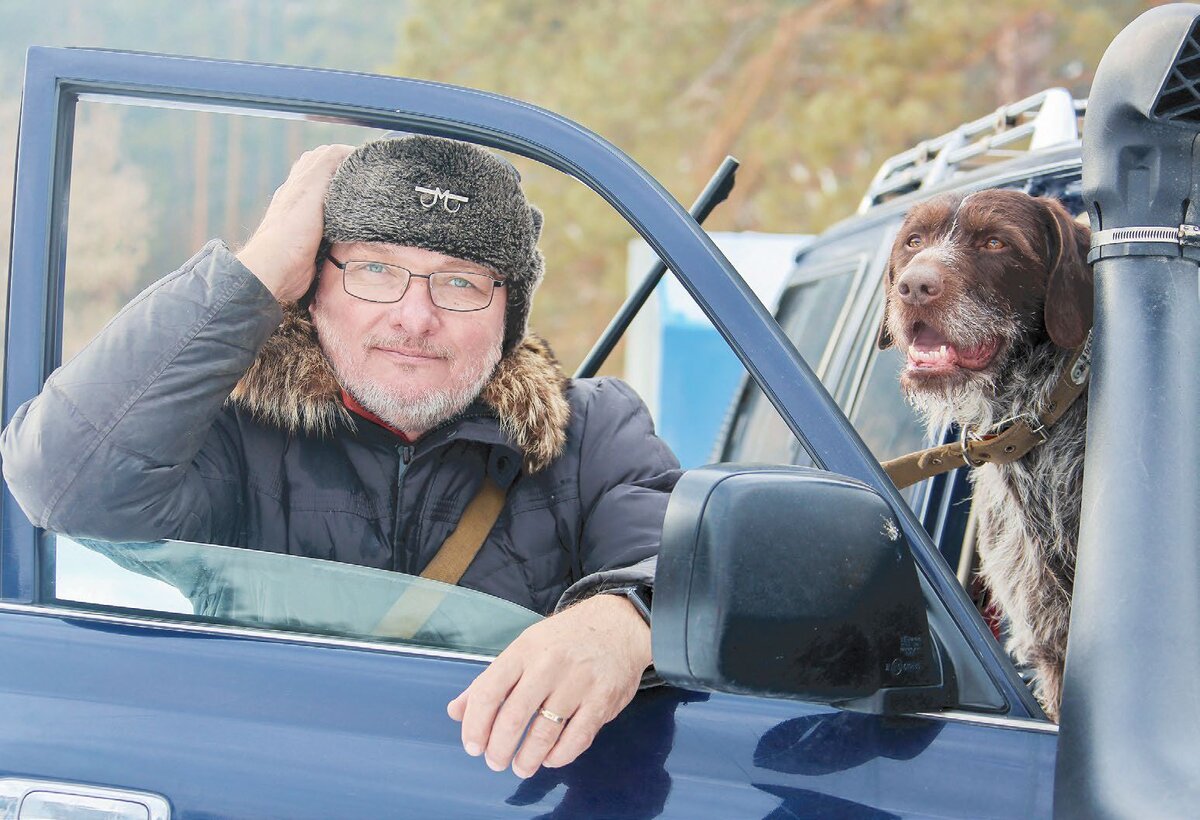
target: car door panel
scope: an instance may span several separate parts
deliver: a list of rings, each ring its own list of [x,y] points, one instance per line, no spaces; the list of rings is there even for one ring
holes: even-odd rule
[[[0,671],[0,775],[60,779],[155,792],[168,798],[179,816],[381,816],[395,807],[397,816],[518,817],[553,811],[559,816],[763,817],[779,806],[803,814],[834,802],[887,814],[992,817],[1036,817],[1047,810],[1056,735],[1044,727],[978,725],[965,720],[927,717],[888,719],[792,701],[693,693],[666,687],[644,691],[577,762],[560,770],[544,769],[528,781],[492,771],[462,751],[457,724],[445,716],[445,704],[482,669],[479,662],[357,647],[312,645],[270,637],[194,632],[176,625],[147,625],[9,608],[0,613],[0,655],[22,660]]]

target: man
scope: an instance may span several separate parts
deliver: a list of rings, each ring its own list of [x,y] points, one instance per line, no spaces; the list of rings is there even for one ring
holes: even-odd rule
[[[236,257],[217,241],[133,300],[81,354],[50,377],[41,395],[20,409],[0,442],[8,487],[36,525],[79,537],[123,541],[175,538],[324,558],[418,574],[429,565],[488,481],[503,494],[503,509],[459,583],[553,615],[523,632],[449,707],[468,753],[527,778],[541,765],[564,766],[589,746],[597,730],[630,701],[651,661],[648,624],[638,606],[650,584],[667,497],[679,464],[654,433],[646,409],[628,387],[614,380],[567,381],[541,342],[525,335],[531,296],[542,276],[541,213],[526,201],[513,166],[477,146],[413,135],[353,148],[327,145],[303,155],[275,194],[258,230]]]

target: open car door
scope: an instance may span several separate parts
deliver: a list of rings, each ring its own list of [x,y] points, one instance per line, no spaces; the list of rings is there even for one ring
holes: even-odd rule
[[[205,609],[185,566],[220,566],[232,584],[265,577],[306,580],[317,590],[362,589],[386,601],[401,581],[289,556],[244,555],[213,544],[101,545],[74,542],[34,528],[4,489],[0,566],[0,816],[80,816],[102,808],[112,816],[299,817],[683,817],[964,815],[1029,817],[1048,812],[1056,736],[916,520],[822,386],[740,276],[674,198],[618,149],[561,116],[491,94],[412,80],[319,70],[105,51],[34,48],[28,56],[18,153],[3,405],[5,422],[40,389],[65,350],[70,182],[88,160],[72,146],[79,106],[112,104],[354,126],[368,138],[395,129],[463,139],[543,163],[586,184],[641,234],[692,294],[818,466],[860,480],[886,500],[914,557],[931,624],[957,675],[957,699],[944,713],[897,717],[842,710],[825,703],[753,695],[703,694],[667,687],[643,692],[576,763],[520,781],[465,755],[445,708],[505,642],[503,634],[481,637],[457,618],[520,626],[528,616],[494,601],[464,600],[442,637],[404,643],[372,634],[369,595],[355,614],[313,597],[307,618],[288,621],[254,609],[232,613]],[[766,635],[768,645],[786,646],[789,635]]]

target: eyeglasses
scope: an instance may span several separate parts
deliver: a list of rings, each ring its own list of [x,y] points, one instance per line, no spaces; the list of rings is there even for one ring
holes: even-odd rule
[[[428,280],[431,300],[435,306],[449,311],[462,312],[482,310],[490,306],[495,289],[505,286],[503,280],[481,273],[459,272],[435,272],[427,275],[415,274],[401,266],[366,260],[352,260],[342,263],[331,255],[327,255],[328,260],[343,272],[343,286],[346,293],[361,300],[377,303],[396,303],[404,297],[412,278],[422,278]]]

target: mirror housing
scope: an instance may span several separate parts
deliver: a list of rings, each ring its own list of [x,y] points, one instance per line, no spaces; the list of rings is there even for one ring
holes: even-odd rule
[[[803,699],[880,715],[940,709],[954,702],[956,693],[951,667],[931,633],[913,558],[896,519],[882,497],[864,483],[831,473],[802,467],[717,465],[689,471],[679,481],[668,504],[656,576],[652,622],[653,657],[658,673],[670,683],[686,688]]]

